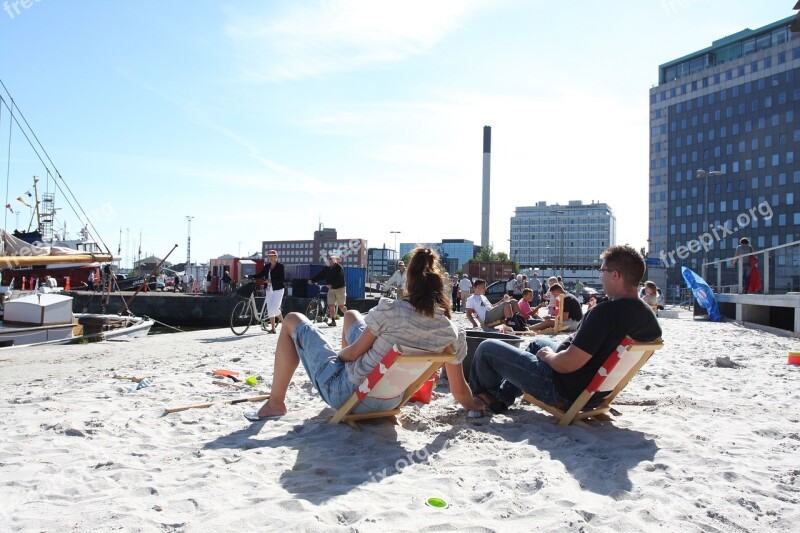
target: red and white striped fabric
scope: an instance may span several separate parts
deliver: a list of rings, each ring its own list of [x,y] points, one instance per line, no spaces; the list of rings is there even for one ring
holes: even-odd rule
[[[625,357],[628,352],[628,347],[635,342],[629,337],[625,337],[615,351],[611,353],[602,366],[598,370],[586,390],[591,393],[612,390],[634,365],[639,357]],[[624,364],[619,364],[624,361]]]

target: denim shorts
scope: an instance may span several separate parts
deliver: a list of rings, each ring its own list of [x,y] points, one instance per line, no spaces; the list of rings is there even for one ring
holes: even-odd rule
[[[326,403],[337,410],[352,396],[357,387],[350,379],[346,370],[345,363],[338,358],[338,352],[330,344],[328,339],[322,331],[310,322],[302,322],[297,326],[292,334],[292,338],[301,361],[312,383]],[[401,401],[402,397],[382,400],[366,398],[353,410],[354,414],[394,409]],[[355,343],[366,328],[364,321],[357,321],[346,331],[346,339],[349,345]]]

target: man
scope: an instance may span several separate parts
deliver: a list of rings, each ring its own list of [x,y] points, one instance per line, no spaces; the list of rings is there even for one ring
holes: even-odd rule
[[[513,296],[516,290],[517,286],[516,276],[513,273],[506,283],[506,292],[508,296]]]
[[[538,273],[534,272],[531,279],[530,283],[530,287],[533,292],[533,296],[532,301],[534,306],[538,306],[540,302],[540,298],[542,286],[542,284],[538,277]]]
[[[466,312],[466,304],[471,293],[472,287],[472,283],[466,273],[464,273],[461,280],[458,283],[461,295],[461,302]]]
[[[344,273],[343,268],[338,262],[338,257],[334,254],[330,254],[328,259],[329,265],[323,268],[318,274],[308,281],[310,285],[320,280],[324,279],[329,290],[327,298],[331,319],[328,325],[334,327],[337,325],[335,320],[337,307],[341,312],[343,316],[347,310],[346,305],[346,290]]]
[[[485,296],[486,285],[486,281],[481,279],[476,279],[473,286],[474,294],[467,300],[466,309],[466,314],[467,318],[474,327],[490,327],[499,324],[512,317],[514,313],[520,311],[517,301],[512,299],[506,294],[503,295],[503,299],[492,305]],[[478,317],[478,322],[473,318]]]
[[[576,281],[573,293],[575,294],[579,302],[579,303],[584,304],[583,299],[582,294],[581,294],[584,288],[584,285],[580,280],[576,280]]]
[[[518,305],[520,310],[520,314],[524,317],[529,326],[542,322],[543,320],[537,316],[536,312],[539,308],[538,304],[531,307],[533,300],[533,290],[530,288],[525,288],[522,292],[522,298],[519,300]]]
[[[563,312],[563,324],[566,330],[576,330],[583,314],[581,305],[575,296],[565,291],[560,284],[556,283],[550,287],[551,301],[553,305],[559,295],[564,294],[564,309],[557,312]],[[544,318],[542,322],[538,323],[529,329],[536,331],[551,328],[555,326],[555,313],[551,313],[551,315]]]
[[[397,294],[397,299],[402,299],[405,294],[406,278],[406,270],[404,262],[402,260],[397,262],[397,269],[387,281],[386,283],[388,286],[396,288]]]
[[[637,296],[637,286],[644,273],[644,262],[638,252],[630,246],[613,246],[601,255],[600,279],[604,290],[611,300],[599,304],[585,317],[576,333],[558,346],[547,340],[535,340],[526,351],[493,339],[482,342],[477,349],[470,375],[471,390],[494,412],[502,412],[525,391],[545,403],[560,407],[567,407],[580,395],[609,356],[627,335],[638,341],[651,341],[661,336],[661,329],[655,316]],[[605,394],[601,393],[586,405],[590,407],[598,405]]]

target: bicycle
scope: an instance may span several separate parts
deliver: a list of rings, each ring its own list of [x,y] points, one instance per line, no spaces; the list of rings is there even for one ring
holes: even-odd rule
[[[327,296],[328,286],[320,286],[320,291],[309,303],[306,309],[306,316],[313,322],[327,322],[330,317],[329,310],[327,303]]]
[[[265,297],[259,312],[255,299],[256,283],[251,282],[243,285],[236,289],[236,293],[243,299],[236,304],[232,311],[230,319],[230,325],[231,329],[235,335],[240,336],[247,331],[254,321],[260,324],[263,330],[267,331],[269,320],[267,314],[266,298]]]

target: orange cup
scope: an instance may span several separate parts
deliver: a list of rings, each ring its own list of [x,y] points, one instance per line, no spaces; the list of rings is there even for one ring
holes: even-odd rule
[[[800,365],[800,352],[789,352],[788,355],[788,364],[799,365]]]

